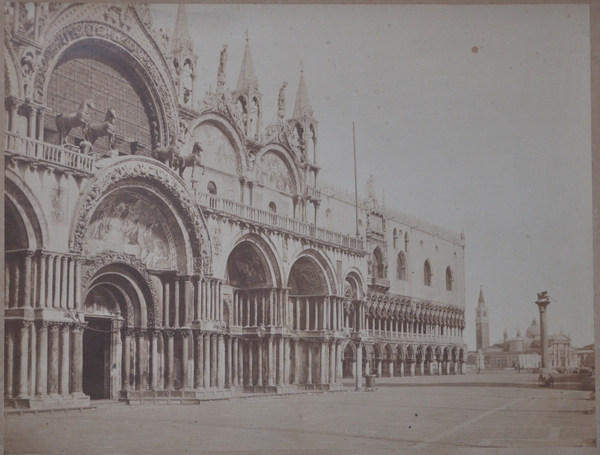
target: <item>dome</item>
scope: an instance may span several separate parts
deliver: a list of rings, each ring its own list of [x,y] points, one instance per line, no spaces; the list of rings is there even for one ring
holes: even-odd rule
[[[528,338],[535,339],[539,339],[540,337],[540,328],[537,324],[536,319],[534,318],[531,325],[526,331],[526,337]]]

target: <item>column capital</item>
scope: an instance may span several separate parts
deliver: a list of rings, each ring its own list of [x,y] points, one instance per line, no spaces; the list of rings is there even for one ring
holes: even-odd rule
[[[33,321],[31,320],[21,320],[19,325],[20,325],[21,330],[29,329],[33,324]]]
[[[71,324],[69,323],[60,323],[60,329],[61,333],[65,333],[69,331],[70,329]]]
[[[159,336],[161,332],[160,330],[156,329],[152,329],[148,331],[149,335],[152,339],[157,339]]]
[[[147,329],[143,329],[139,328],[140,329],[135,329],[135,334],[137,338],[144,338],[148,331]]]
[[[173,330],[164,330],[163,333],[169,338],[173,338],[175,333],[175,331]]]
[[[81,323],[83,324],[78,324],[74,325],[72,330],[74,334],[78,334],[76,335],[82,334],[84,330],[87,323]]]
[[[59,330],[59,325],[61,325],[57,322],[48,322],[48,325],[51,332],[58,332]]]
[[[179,329],[178,332],[179,336],[183,339],[187,339],[189,336],[191,332],[190,330],[186,329]]]
[[[124,327],[120,329],[125,337],[129,337],[133,336],[134,332],[134,328],[132,327]]]

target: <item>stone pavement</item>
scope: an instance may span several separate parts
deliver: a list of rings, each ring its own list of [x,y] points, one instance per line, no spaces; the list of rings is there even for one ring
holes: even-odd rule
[[[531,448],[527,453],[558,453],[566,447],[589,447],[576,453],[595,453],[595,401],[590,400],[588,391],[538,388],[536,375],[487,373],[479,375],[473,374],[454,376],[381,379],[376,392],[355,393],[348,382],[348,393],[248,400],[208,402],[192,406],[143,406],[131,407],[119,404],[100,404],[95,411],[68,414],[8,416],[5,420],[5,453],[67,453],[71,454],[114,453],[172,454],[185,453],[320,453],[327,454],[368,453],[395,453],[404,448],[419,448],[424,453],[449,453],[458,449],[465,450],[489,448]]]

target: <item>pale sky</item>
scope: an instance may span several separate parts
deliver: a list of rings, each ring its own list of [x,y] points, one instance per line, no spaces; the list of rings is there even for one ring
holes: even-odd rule
[[[319,161],[322,178],[353,191],[352,122],[356,123],[359,190],[362,194],[368,175],[374,174],[378,195],[385,189],[385,204],[456,232],[464,229],[466,237],[466,341],[470,349],[475,349],[475,310],[481,284],[490,310],[490,342],[500,341],[505,327],[513,337],[519,327],[523,333],[537,315],[536,293],[546,289],[553,300],[548,312],[549,333],[564,331],[577,346],[593,343],[591,149],[589,16],[587,5],[482,5],[476,6],[404,5],[351,6],[347,5],[186,5],[187,15],[199,60],[197,91],[202,95],[216,83],[220,49],[228,43],[227,88],[236,88],[248,28],[254,64],[263,98],[264,126],[275,120],[279,87],[287,80],[287,115],[291,116],[299,80],[302,60],[310,100],[319,126]],[[151,5],[156,26],[173,29],[177,7],[173,5]]]

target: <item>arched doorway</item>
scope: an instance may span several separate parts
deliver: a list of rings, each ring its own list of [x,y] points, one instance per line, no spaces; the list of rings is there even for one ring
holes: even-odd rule
[[[356,348],[352,342],[348,342],[345,347],[343,352],[342,373],[342,377],[345,379],[353,379],[355,375],[356,363]]]
[[[86,325],[83,336],[83,359],[82,378],[83,392],[93,399],[117,399],[123,390],[134,389],[144,389],[152,385],[156,387],[159,383],[159,352],[149,348],[148,313],[151,319],[155,319],[152,293],[147,282],[139,271],[132,266],[120,263],[113,263],[101,267],[94,274],[87,287],[84,302],[84,318]]]

